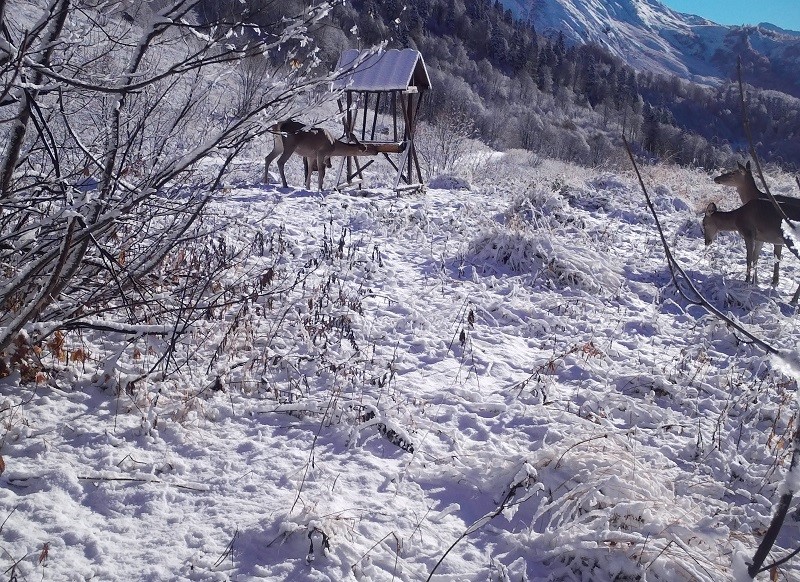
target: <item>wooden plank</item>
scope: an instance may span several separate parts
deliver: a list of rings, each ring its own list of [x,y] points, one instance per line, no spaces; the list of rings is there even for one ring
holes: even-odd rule
[[[395,170],[396,171],[398,171],[398,167],[396,163],[392,160],[388,154],[385,153],[383,154],[385,158],[392,166]]]
[[[376,102],[374,110],[373,123],[372,121],[371,135],[370,139],[373,140],[375,139],[376,126],[377,122],[378,113],[380,106],[380,100],[382,93],[376,93]]]
[[[355,172],[347,177],[347,181],[349,184],[354,177],[359,176],[363,179],[363,174],[362,176],[363,171],[367,169],[371,165],[376,161],[372,159],[363,165],[359,167],[358,171]]]
[[[368,114],[369,92],[364,92],[364,107],[362,121],[361,135],[361,139],[365,139],[366,131],[366,126]]]
[[[393,127],[393,139],[396,143],[398,140],[397,113],[397,93],[393,91],[391,94],[392,96],[392,105]]]
[[[394,187],[395,191],[398,187],[399,183],[401,179],[405,179],[404,180],[407,184],[410,183],[410,179],[404,178],[403,174],[403,170],[408,160],[409,154],[411,148],[406,148],[404,152],[401,155],[401,162],[398,168],[398,172]]]
[[[347,104],[348,124],[346,128],[345,135],[348,136],[352,133],[355,121],[355,117],[353,114],[352,107],[353,103],[352,96],[352,92],[348,90],[347,95]],[[347,171],[347,175],[350,175],[352,171],[352,161],[350,157],[347,157],[346,160]]]
[[[414,184],[410,184],[403,186],[395,187],[394,189],[397,193],[413,191],[417,191],[417,190],[421,191],[425,189],[425,185],[422,183],[416,183]]]
[[[399,142],[367,141],[363,141],[359,142],[366,146],[375,146],[379,148],[379,153],[396,153],[394,154],[402,153],[407,145],[403,142]]]
[[[414,139],[418,116],[422,100],[423,93],[420,93],[417,98],[417,104],[411,122],[411,128],[409,140],[410,142],[408,147],[410,147],[412,151],[412,155],[416,167],[418,179],[419,182],[424,182],[421,171]]]

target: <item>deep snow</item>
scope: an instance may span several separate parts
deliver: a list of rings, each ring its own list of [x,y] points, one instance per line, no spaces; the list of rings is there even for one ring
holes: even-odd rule
[[[426,193],[396,195],[377,178],[365,191],[315,193],[258,184],[259,163],[242,162],[240,181],[218,195],[204,221],[233,257],[218,283],[234,296],[255,279],[267,288],[247,309],[216,313],[197,322],[187,337],[186,364],[166,377],[132,385],[126,381],[155,363],[162,347],[157,339],[71,334],[63,351],[89,355],[67,363],[45,353],[55,371],[36,386],[11,377],[0,380],[3,471],[0,481],[0,546],[4,571],[20,580],[425,580],[436,566],[432,580],[730,580],[734,561],[751,556],[767,525],[786,464],[796,387],[760,350],[675,293],[652,218],[632,177],[509,154],[487,162],[471,177],[471,190],[441,188],[448,180],[432,181]],[[708,298],[778,347],[794,350],[800,336],[795,311],[787,302],[800,271],[788,252],[779,289],[744,283],[744,244],[731,234],[704,249],[699,212],[711,199],[732,208],[737,197],[701,172],[654,166],[644,172],[673,252]],[[777,557],[796,547],[800,532],[796,502],[780,537]],[[780,567],[781,580],[800,580],[800,559]],[[792,193],[789,177],[776,176],[775,191]],[[770,270],[765,250],[761,280]],[[115,363],[100,367],[110,353]]]

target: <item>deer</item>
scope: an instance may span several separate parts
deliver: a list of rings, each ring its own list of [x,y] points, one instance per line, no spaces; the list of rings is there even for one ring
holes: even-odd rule
[[[288,187],[284,169],[285,163],[293,153],[299,154],[304,160],[305,188],[310,189],[311,172],[318,171],[318,191],[322,191],[326,168],[332,167],[330,157],[357,156],[373,156],[379,153],[379,148],[373,144],[368,145],[356,141],[352,143],[333,138],[330,132],[322,128],[310,127],[291,119],[273,125],[268,130],[274,134],[274,149],[265,157],[265,183],[269,178],[268,170],[272,161],[276,158],[283,186]]]
[[[745,165],[737,161],[737,168],[731,171],[715,177],[714,182],[721,185],[730,186],[735,188],[744,206],[742,208],[752,201],[763,200],[772,204],[767,194],[758,188],[752,173],[751,163],[748,159]],[[776,195],[774,197],[780,205],[782,210],[790,220],[800,220],[800,199],[788,196]],[[775,260],[773,279],[773,285],[777,285],[779,278],[779,264],[781,253],[780,245],[785,244],[782,235],[779,243],[773,243]],[[780,213],[773,207],[774,214],[780,219]],[[760,254],[762,244],[759,244],[757,250]],[[707,237],[706,244],[710,244]],[[772,242],[766,240],[762,242]]]
[[[757,263],[763,243],[773,244],[775,260],[772,284],[777,285],[782,246],[787,243],[783,233],[781,215],[770,200],[758,198],[750,201],[732,211],[720,211],[713,202],[707,206],[702,224],[706,246],[710,246],[720,231],[736,231],[744,238],[746,249],[746,282],[757,283]],[[800,206],[796,207],[785,205],[784,210],[791,220],[800,220]],[[790,250],[797,256],[797,252],[790,243]],[[796,297],[792,302],[796,302]]]

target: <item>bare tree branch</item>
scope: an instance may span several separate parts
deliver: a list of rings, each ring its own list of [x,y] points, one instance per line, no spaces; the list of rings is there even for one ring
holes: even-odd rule
[[[202,224],[208,201],[223,184],[235,156],[265,131],[272,119],[298,114],[305,107],[297,97],[329,84],[335,74],[319,75],[315,69],[317,53],[306,32],[342,0],[318,0],[294,15],[278,2],[272,8],[282,16],[258,31],[248,21],[248,4],[231,2],[225,17],[197,25],[193,11],[200,0],[173,0],[160,10],[142,4],[137,20],[129,22],[98,12],[109,8],[66,0],[50,0],[28,31],[18,29],[7,18],[6,0],[0,0],[0,103],[15,103],[11,117],[0,121],[0,142],[7,144],[0,158],[0,359],[5,358],[22,331],[35,342],[60,329],[144,330],[155,321],[170,333],[168,352],[207,310],[224,298],[211,289],[216,266],[202,269],[187,266],[177,275],[165,274],[163,265],[187,246],[201,253],[214,246]],[[300,66],[276,65],[249,90],[258,97],[244,101],[234,113],[231,106],[230,67],[269,52],[296,57]],[[186,287],[164,294],[166,282]],[[249,38],[238,36],[240,30],[250,30]],[[170,367],[172,355],[160,358]],[[219,256],[220,265],[232,257]]]

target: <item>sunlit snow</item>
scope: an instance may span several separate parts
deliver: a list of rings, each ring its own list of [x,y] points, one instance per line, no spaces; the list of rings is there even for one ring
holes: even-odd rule
[[[4,472],[0,478],[0,542],[4,571],[24,580],[425,580],[435,568],[432,580],[725,580],[752,554],[768,522],[786,467],[796,380],[779,372],[763,352],[676,294],[652,220],[633,176],[508,156],[494,156],[468,176],[433,179],[427,192],[397,195],[376,178],[361,191],[315,193],[259,183],[260,159],[242,160],[239,179],[217,195],[204,222],[237,258],[218,282],[233,293],[251,277],[269,278],[268,292],[254,298],[246,312],[210,314],[191,329],[189,347],[198,353],[178,372],[135,385],[129,381],[155,364],[161,346],[144,335],[130,343],[112,334],[67,334],[64,350],[73,359],[42,355],[51,372],[40,384],[22,383],[17,375],[0,380]],[[736,194],[712,183],[710,174],[661,166],[643,169],[673,252],[711,301],[780,349],[794,350],[800,338],[795,309],[787,304],[800,270],[788,252],[778,289],[744,283],[744,244],[733,235],[723,235],[707,250],[703,245],[699,212],[709,200],[733,208]],[[795,508],[778,540],[778,554],[792,550],[800,537]],[[781,568],[786,580],[800,577],[796,559]],[[777,176],[774,190],[793,193],[789,177]],[[95,362],[114,354],[114,367],[100,370]],[[761,272],[771,270],[765,250]]]

